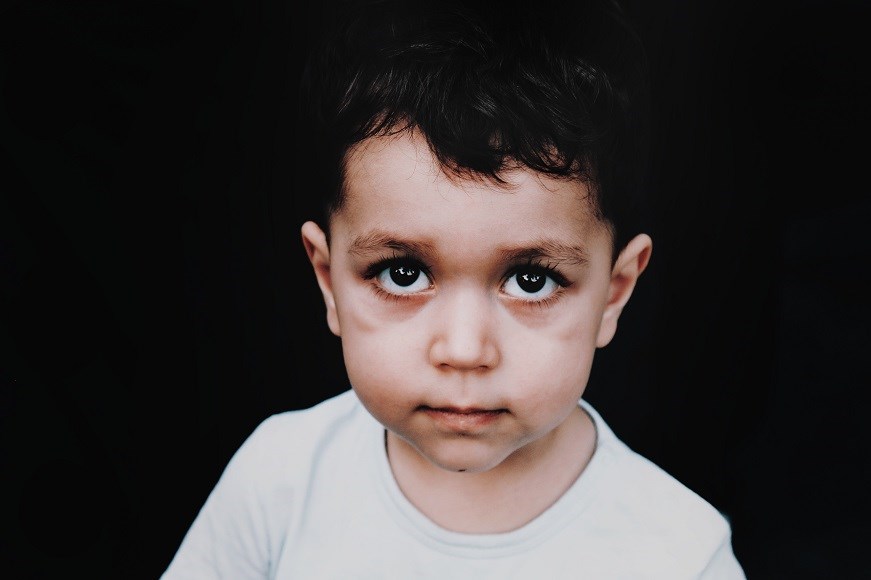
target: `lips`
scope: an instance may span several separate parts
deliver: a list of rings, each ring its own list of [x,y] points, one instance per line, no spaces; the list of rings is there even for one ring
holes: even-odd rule
[[[504,409],[489,409],[466,407],[435,407],[423,406],[418,409],[443,427],[453,431],[466,432],[478,430],[499,420],[508,411]]]

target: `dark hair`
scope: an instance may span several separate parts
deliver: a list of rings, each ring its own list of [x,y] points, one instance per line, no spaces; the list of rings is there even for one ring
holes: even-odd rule
[[[324,20],[330,25],[309,56],[302,79],[300,128],[311,146],[305,168],[324,180],[315,187],[325,192],[326,219],[343,205],[344,157],[350,147],[370,137],[412,130],[420,131],[444,169],[459,176],[502,181],[501,172],[518,164],[554,177],[587,181],[593,196],[593,207],[614,233],[614,256],[641,229],[639,207],[643,184],[647,143],[646,113],[647,99],[646,63],[642,46],[618,5],[609,0],[584,0],[552,6],[540,1],[506,2],[387,0],[340,2]]]

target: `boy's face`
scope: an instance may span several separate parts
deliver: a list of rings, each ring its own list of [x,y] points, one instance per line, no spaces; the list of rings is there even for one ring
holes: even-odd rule
[[[392,433],[434,464],[448,470],[478,472],[492,469],[511,457],[544,451],[574,411],[586,385],[596,348],[610,342],[618,317],[651,250],[648,236],[636,237],[611,268],[611,238],[607,226],[595,218],[586,199],[588,189],[576,181],[558,181],[520,168],[506,174],[515,187],[507,189],[481,182],[451,179],[442,172],[421,137],[405,133],[397,137],[370,139],[350,153],[347,166],[347,202],[331,221],[331,240],[328,248],[322,232],[310,221],[303,229],[303,237],[326,300],[330,329],[340,337],[351,384],[366,408]]]

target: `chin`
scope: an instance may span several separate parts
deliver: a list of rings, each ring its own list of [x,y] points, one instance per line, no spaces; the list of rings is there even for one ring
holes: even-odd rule
[[[500,465],[510,454],[509,452],[499,452],[478,442],[467,440],[461,440],[445,444],[439,445],[437,449],[415,447],[420,454],[437,467],[452,472],[479,473],[486,472]]]

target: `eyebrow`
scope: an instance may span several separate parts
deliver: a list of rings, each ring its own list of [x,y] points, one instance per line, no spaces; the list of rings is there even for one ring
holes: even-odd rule
[[[383,232],[376,231],[368,234],[355,237],[351,242],[349,246],[349,253],[357,255],[366,255],[386,248],[395,250],[399,252],[420,257],[426,259],[432,259],[436,253],[433,245],[429,243],[416,241],[402,240]]]
[[[501,259],[506,262],[521,262],[535,260],[543,258],[575,265],[582,265],[589,262],[588,252],[581,246],[572,246],[548,239],[542,239],[534,242],[530,245],[516,248],[509,248],[501,251]]]
[[[583,246],[569,245],[550,239],[540,239],[519,247],[501,249],[499,253],[501,261],[510,263],[529,261],[539,259],[548,259],[569,264],[582,265],[589,262],[589,254]],[[368,234],[355,237],[349,246],[349,252],[356,255],[366,255],[386,248],[395,250],[399,252],[431,260],[435,257],[437,253],[434,246],[427,242],[403,240],[384,232],[376,231]]]

